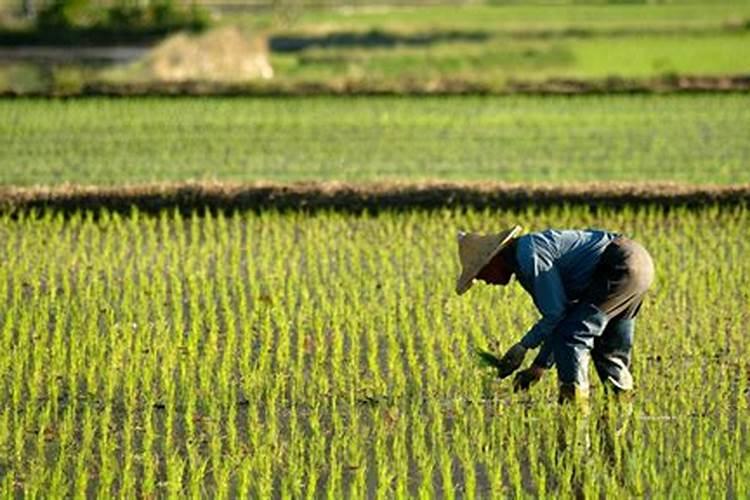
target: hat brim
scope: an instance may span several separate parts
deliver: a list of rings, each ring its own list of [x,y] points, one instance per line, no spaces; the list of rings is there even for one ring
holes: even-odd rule
[[[472,286],[476,277],[483,268],[504,248],[521,232],[522,227],[517,225],[505,232],[496,247],[481,261],[474,267],[463,269],[457,281],[456,288],[456,293],[461,296],[468,291]]]

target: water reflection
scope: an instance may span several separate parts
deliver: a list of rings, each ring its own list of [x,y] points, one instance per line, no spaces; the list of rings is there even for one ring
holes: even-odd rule
[[[0,47],[0,92],[17,93],[36,93],[73,90],[82,86],[87,82],[98,79],[102,72],[128,64],[140,58],[148,51],[148,47],[121,47],[113,46],[109,47]]]

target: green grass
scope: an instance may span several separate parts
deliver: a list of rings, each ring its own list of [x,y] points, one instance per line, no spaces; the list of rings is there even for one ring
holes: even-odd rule
[[[742,56],[750,42],[748,31],[740,28],[750,19],[750,2],[684,4],[580,5],[485,5],[325,10],[319,11],[302,9],[290,19],[287,27],[277,26],[269,31],[272,36],[293,36],[297,34],[322,37],[328,34],[375,32],[394,37],[422,34],[454,33],[484,35],[486,39],[467,42],[444,41],[413,48],[404,44],[388,47],[350,45],[324,49],[314,48],[291,54],[272,53],[272,62],[280,79],[309,80],[344,79],[348,81],[455,78],[500,85],[508,79],[538,80],[552,77],[597,78],[612,76],[627,78],[659,77],[668,74],[740,74],[750,72],[750,59]],[[243,18],[229,17],[226,22],[235,22]]]
[[[429,33],[438,34],[449,32],[484,35],[487,39],[468,42],[442,41],[415,48],[404,44],[388,47],[350,45],[331,48],[313,48],[289,54],[272,53],[272,63],[279,81],[391,81],[459,79],[502,87],[508,79],[539,80],[556,77],[587,79],[615,76],[625,78],[649,78],[675,74],[741,74],[750,72],[750,59],[742,56],[750,42],[748,30],[726,31],[728,26],[741,27],[750,19],[750,2],[710,3],[653,5],[487,5],[325,10],[319,11],[302,9],[290,19],[287,27],[275,27],[269,31],[272,36],[321,36],[345,32],[361,33],[376,32],[395,37]],[[226,22],[235,22],[243,18],[229,17]]]
[[[699,36],[649,35],[630,37],[558,38],[533,40],[514,40],[498,39],[480,43],[444,43],[428,47],[368,48],[357,47],[349,48],[308,49],[301,53],[271,55],[271,61],[279,81],[309,81],[374,82],[425,81],[445,79],[457,79],[485,84],[491,88],[503,89],[508,80],[538,81],[553,78],[600,79],[609,77],[632,78],[655,78],[674,75],[721,75],[750,73],[750,59],[742,56],[750,41],[750,32]]]
[[[554,210],[413,213],[370,216],[235,213],[227,216],[77,214],[68,219],[51,214],[0,219],[0,374],[0,493],[4,497],[310,497],[353,498],[554,496],[707,498],[715,495],[744,499],[750,492],[750,447],[746,277],[750,271],[747,209],[593,211],[565,206]],[[477,367],[473,347],[508,347],[538,318],[532,302],[517,284],[501,289],[478,285],[460,299],[453,292],[458,266],[454,236],[457,229],[498,230],[516,221],[528,228],[597,226],[625,232],[642,242],[654,256],[657,278],[638,319],[633,369],[637,390],[629,418],[626,405],[607,410],[595,381],[590,417],[574,421],[569,408],[557,408],[555,373],[551,373],[527,395],[513,395],[508,383]],[[611,433],[611,420],[629,423],[620,435]]]
[[[750,19],[750,2],[649,5],[561,5],[449,6],[311,11],[303,10],[285,27],[274,27],[268,31],[272,37],[301,35],[320,38],[339,33],[376,33],[397,39],[420,34],[482,35],[485,39],[438,41],[421,46],[411,46],[402,41],[393,46],[351,44],[325,48],[313,48],[291,53],[272,53],[271,61],[278,81],[341,81],[353,86],[362,81],[399,82],[456,79],[503,88],[508,79],[533,81],[559,77],[587,80],[614,77],[642,79],[681,74],[697,75],[742,74],[750,72],[750,58],[742,57],[750,43],[750,33],[744,26]],[[242,22],[242,18],[230,17],[225,22]]]
[[[728,22],[750,18],[750,2],[744,1],[704,1],[662,4],[597,5],[532,4],[520,5],[445,5],[398,7],[393,6],[331,9],[316,9],[306,8],[290,9],[281,16],[269,19],[253,15],[225,15],[224,19],[231,22],[242,20],[250,26],[260,22],[302,31],[323,32],[330,30],[344,30],[393,29],[404,32],[432,29],[453,29],[486,30],[493,32],[539,29],[589,28],[594,30],[667,28],[702,27],[722,27]]]
[[[750,33],[726,34],[707,37],[653,36],[642,36],[634,38],[591,39],[568,43],[575,63],[561,71],[550,70],[546,76],[573,76],[581,78],[615,76],[633,78],[683,74],[709,75],[714,74],[750,73],[750,61],[742,55],[746,46],[750,43]]]
[[[727,183],[750,182],[748,163],[750,159],[750,109],[745,95],[705,95],[697,96],[662,96],[451,98],[162,99],[0,100],[0,184],[26,185],[72,183],[109,185],[184,180],[339,180],[354,181],[442,179],[446,180],[567,181],[617,180],[641,181],[670,180],[694,183]]]

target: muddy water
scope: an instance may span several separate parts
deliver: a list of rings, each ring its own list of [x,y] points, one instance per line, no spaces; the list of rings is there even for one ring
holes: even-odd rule
[[[149,46],[117,46],[83,47],[30,46],[26,47],[0,47],[0,65],[15,62],[42,64],[114,64],[130,62],[142,56],[149,50]]]
[[[18,93],[35,92],[46,92],[56,88],[82,84],[96,75],[100,70],[114,66],[132,62],[141,57],[149,50],[148,46],[67,47],[39,46],[37,47],[0,47],[0,92],[14,92]]]

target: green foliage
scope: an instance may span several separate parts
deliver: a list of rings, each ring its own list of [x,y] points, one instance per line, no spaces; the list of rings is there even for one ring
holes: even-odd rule
[[[58,67],[51,70],[54,91],[64,94],[78,91],[84,86],[85,82],[84,74],[79,68],[71,67]]]
[[[146,24],[147,10],[136,4],[132,4],[124,3],[116,4],[107,10],[107,25],[116,30],[139,28]]]
[[[364,216],[261,213],[206,214],[76,213],[67,218],[51,213],[22,213],[0,218],[0,374],[0,491],[3,496],[71,497],[346,497],[573,497],[709,497],[714,492],[740,499],[750,490],[750,444],[746,326],[750,318],[746,278],[750,270],[747,208],[601,210],[569,206],[547,210],[418,212]],[[476,366],[474,346],[509,346],[538,318],[532,302],[517,283],[503,289],[478,284],[462,298],[452,292],[458,270],[454,229],[495,230],[517,221],[529,229],[597,226],[621,231],[641,241],[653,253],[657,278],[638,319],[633,370],[638,391],[630,405],[611,405],[595,380],[589,418],[557,406],[555,373],[550,374],[528,394],[513,394],[509,383]]]
[[[136,42],[143,39],[163,35],[171,31],[182,30],[200,31],[206,28],[210,22],[207,11],[195,4],[185,8],[173,0],[157,0],[139,3],[134,3],[120,0],[107,7],[102,7],[92,4],[90,0],[53,0],[38,12],[35,29],[24,31],[10,31],[3,34],[4,43],[19,44],[51,43],[58,44],[81,44],[123,42]]]
[[[209,24],[208,13],[194,4],[188,9],[181,7],[172,0],[155,0],[144,5],[128,3],[124,1],[116,4],[106,10],[107,21],[105,27],[117,31],[140,30],[166,31],[184,29],[190,29],[198,31],[206,28]]]
[[[636,181],[651,180],[720,183],[750,182],[750,109],[746,95],[687,95],[679,96],[431,98],[170,99],[0,100],[0,184],[109,184],[206,179],[252,181],[265,179],[278,181],[319,180],[369,181],[395,179],[485,180],[554,182],[608,180]]]
[[[91,25],[94,12],[94,8],[89,0],[54,0],[39,11],[37,18],[37,24],[39,29],[44,30],[69,30],[89,26]]]

